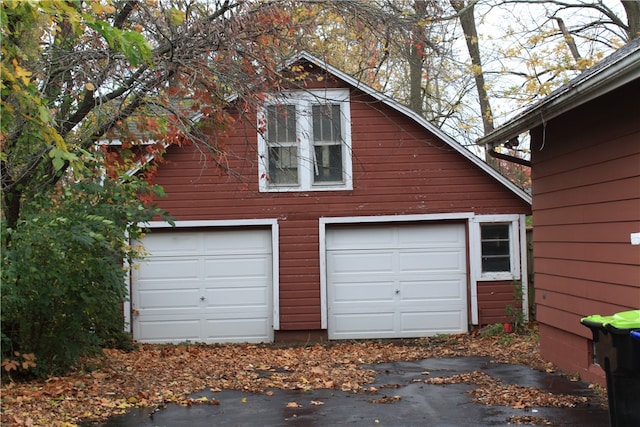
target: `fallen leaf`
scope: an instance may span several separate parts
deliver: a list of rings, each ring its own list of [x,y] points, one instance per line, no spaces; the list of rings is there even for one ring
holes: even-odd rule
[[[401,400],[401,396],[391,396],[389,397],[385,396],[377,399],[372,399],[368,401],[372,403],[381,404],[394,403]]]
[[[302,406],[297,403],[298,402],[293,401],[286,404],[287,409],[288,408],[298,408]]]
[[[315,406],[324,405],[325,403],[326,402],[312,400],[310,403]]]

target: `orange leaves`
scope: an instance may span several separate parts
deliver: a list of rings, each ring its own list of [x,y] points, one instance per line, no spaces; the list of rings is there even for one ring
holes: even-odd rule
[[[5,372],[10,375],[11,371],[26,371],[37,366],[36,361],[35,363],[36,358],[33,353],[24,354],[16,351],[14,354],[14,358],[6,359],[2,361],[1,365]]]
[[[507,406],[516,409],[525,409],[531,407],[574,407],[587,402],[589,398],[582,396],[555,394],[543,391],[535,387],[527,387],[503,383],[499,380],[483,372],[475,371],[447,377],[432,378],[425,380],[426,383],[442,385],[463,383],[478,385],[479,387],[468,392],[474,396],[473,400],[486,405],[499,406]]]

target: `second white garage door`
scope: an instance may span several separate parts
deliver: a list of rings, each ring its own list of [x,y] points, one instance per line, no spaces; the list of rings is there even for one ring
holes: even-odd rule
[[[326,236],[328,332],[330,339],[397,338],[430,336],[441,333],[467,332],[467,295],[465,226],[461,224],[413,225],[393,225],[337,227],[327,229]]]
[[[149,256],[134,267],[132,275],[132,316],[134,338],[142,342],[161,343],[173,343],[187,341],[216,342],[268,342],[273,340],[272,288],[272,243],[270,230],[255,229],[230,230],[166,231],[154,231],[143,238],[142,243]]]

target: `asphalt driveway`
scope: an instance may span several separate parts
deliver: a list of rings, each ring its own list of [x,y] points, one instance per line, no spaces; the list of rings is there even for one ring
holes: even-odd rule
[[[102,423],[83,424],[84,426],[123,427],[144,426],[165,427],[244,426],[395,426],[496,426],[520,424],[594,427],[608,425],[608,410],[601,405],[601,401],[585,383],[572,381],[558,374],[542,372],[520,365],[493,363],[489,357],[457,357],[453,358],[433,358],[410,362],[394,362],[365,366],[377,372],[376,380],[367,393],[356,394],[334,390],[271,390],[258,394],[227,390],[219,392],[205,391],[191,395],[195,398],[206,398],[207,403],[185,407],[171,404],[160,410],[145,408],[133,410],[124,415],[115,416]],[[474,372],[503,384],[537,388],[540,393],[568,397],[575,396],[578,402],[572,407],[546,407],[531,405],[529,396],[522,396],[522,404],[507,406],[474,402],[471,391],[478,388],[478,384],[468,383],[445,384],[447,379]],[[434,378],[445,380],[434,383],[426,382]]]

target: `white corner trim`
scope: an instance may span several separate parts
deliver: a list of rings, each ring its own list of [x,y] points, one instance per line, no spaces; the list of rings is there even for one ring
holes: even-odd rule
[[[526,223],[526,215],[520,215],[519,222],[520,259],[521,272],[520,276],[522,291],[522,310],[525,320],[529,321],[529,307],[528,284],[528,259],[527,254],[528,250],[527,246]]]
[[[325,218],[320,218],[319,225],[319,247],[320,281],[320,300],[321,308],[320,306],[321,318],[321,329],[328,330],[328,315],[327,292],[327,271],[326,248],[326,223],[322,221]]]
[[[479,320],[478,294],[477,290],[478,280],[481,274],[481,261],[480,238],[480,230],[473,218],[470,218],[468,222],[468,243],[467,241],[469,256],[469,273],[471,308],[471,325],[479,325]]]
[[[280,317],[279,310],[279,225],[276,219],[271,223],[272,239],[272,307],[273,315],[272,319],[273,325],[273,330],[280,330],[280,325],[279,321]]]

